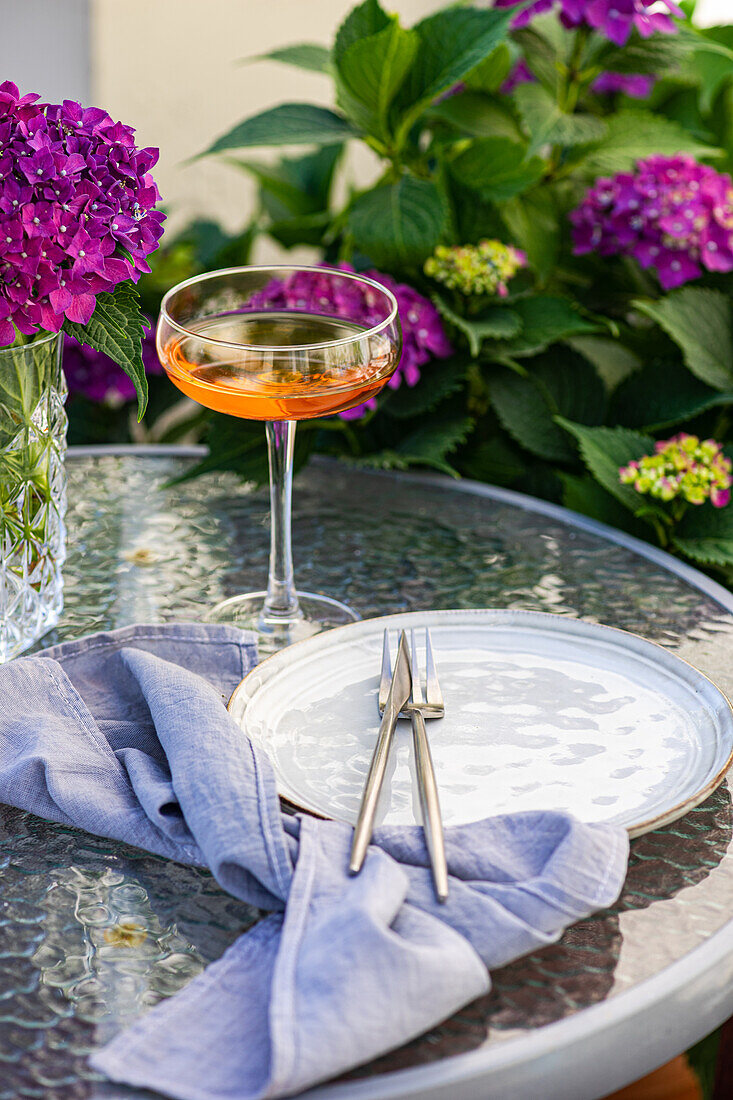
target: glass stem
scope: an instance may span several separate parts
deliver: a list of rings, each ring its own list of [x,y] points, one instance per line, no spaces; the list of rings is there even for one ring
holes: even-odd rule
[[[294,446],[296,421],[268,421],[266,425],[269,465],[271,512],[271,537],[268,586],[262,617],[271,620],[291,621],[301,616],[294,580],[291,538],[291,508]]]

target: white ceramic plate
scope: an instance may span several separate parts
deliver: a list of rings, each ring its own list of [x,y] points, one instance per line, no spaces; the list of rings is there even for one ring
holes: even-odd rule
[[[446,707],[445,718],[427,723],[445,824],[461,824],[508,811],[555,809],[570,811],[585,822],[618,822],[636,836],[678,818],[705,799],[722,780],[733,757],[733,711],[724,694],[694,668],[661,647],[623,631],[562,616],[522,611],[466,610],[409,613],[353,623],[298,643],[265,660],[242,681],[229,702],[230,712],[254,742],[270,754],[282,796],[295,805],[324,816],[354,823],[379,724],[377,693],[384,627],[391,629],[394,654],[399,629],[429,626]],[[409,721],[400,720],[379,812],[379,822],[402,824],[420,821]]]

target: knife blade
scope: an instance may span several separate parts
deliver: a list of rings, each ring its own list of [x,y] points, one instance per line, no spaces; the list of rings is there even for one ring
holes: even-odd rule
[[[349,873],[356,874],[361,869],[372,834],[374,820],[395,728],[400,712],[405,706],[410,696],[412,687],[409,655],[406,634],[402,630],[391,683],[384,710],[377,740],[366,779],[358,818],[355,826],[349,864]]]

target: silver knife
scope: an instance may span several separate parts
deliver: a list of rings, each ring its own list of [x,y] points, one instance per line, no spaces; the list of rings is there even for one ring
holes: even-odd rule
[[[412,687],[407,638],[404,630],[401,635],[393,676],[384,710],[377,741],[365,783],[359,814],[354,831],[349,866],[350,874],[357,874],[361,869],[371,837],[379,797],[383,783],[391,744],[398,717],[410,697]]]

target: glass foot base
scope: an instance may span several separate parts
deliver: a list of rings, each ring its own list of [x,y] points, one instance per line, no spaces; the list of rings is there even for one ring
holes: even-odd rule
[[[359,620],[360,616],[347,606],[334,599],[307,592],[297,592],[301,613],[297,619],[286,619],[265,616],[264,612],[265,590],[232,597],[211,608],[204,616],[204,622],[222,623],[253,631],[257,634],[259,652],[261,657],[326,630]]]

